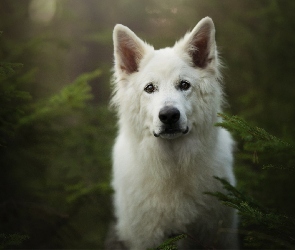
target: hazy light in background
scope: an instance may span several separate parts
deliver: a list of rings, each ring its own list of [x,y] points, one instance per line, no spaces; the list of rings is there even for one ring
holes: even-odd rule
[[[31,0],[29,7],[29,13],[31,20],[37,22],[46,24],[50,22],[53,18],[56,12],[56,10],[57,0]]]

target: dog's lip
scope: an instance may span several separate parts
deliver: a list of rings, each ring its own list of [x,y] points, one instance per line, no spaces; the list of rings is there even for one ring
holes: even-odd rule
[[[169,136],[177,135],[181,133],[183,134],[187,134],[189,131],[189,127],[187,126],[185,130],[182,130],[178,128],[166,128],[158,133],[154,132],[153,133],[155,137],[158,137],[162,135],[171,135]]]

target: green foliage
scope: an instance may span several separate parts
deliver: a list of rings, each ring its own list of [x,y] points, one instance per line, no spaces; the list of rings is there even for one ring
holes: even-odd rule
[[[89,104],[93,97],[89,82],[100,76],[101,70],[81,74],[78,78],[55,94],[48,98],[29,103],[29,93],[21,91],[18,83],[30,79],[34,71],[30,71],[22,75],[8,70],[9,76],[0,81],[0,86],[6,91],[2,91],[1,121],[6,121],[1,126],[6,144],[1,150],[0,164],[5,175],[0,179],[5,188],[0,194],[3,204],[0,211],[0,219],[5,222],[0,225],[0,232],[4,233],[2,246],[18,245],[29,248],[40,245],[43,237],[48,234],[52,234],[48,243],[42,243],[52,247],[61,247],[66,244],[72,247],[93,247],[93,243],[102,245],[107,219],[110,209],[104,210],[108,207],[110,192],[108,171],[110,163],[110,155],[105,153],[110,151],[111,139],[114,132],[113,119],[106,106],[95,107]],[[13,232],[25,232],[31,238],[26,241]],[[73,236],[77,234],[87,236],[82,240]],[[85,223],[89,224],[87,229],[80,227]],[[95,221],[90,217],[94,215],[99,218]],[[7,64],[10,69],[14,69],[11,64]],[[29,204],[27,200],[35,200]],[[44,209],[40,204],[46,204]],[[85,221],[79,221],[81,216]],[[14,187],[16,182],[19,188]],[[6,188],[10,192],[5,192]],[[54,208],[59,208],[56,212]],[[88,229],[90,233],[85,233]]]
[[[282,169],[282,168],[291,170],[295,168],[294,167],[295,152],[294,148],[291,144],[284,141],[270,134],[263,129],[255,126],[252,126],[247,123],[241,118],[237,116],[228,116],[224,114],[219,114],[223,119],[223,123],[217,123],[216,125],[226,128],[234,134],[242,139],[241,143],[244,150],[247,154],[243,155],[244,159],[251,158],[254,163],[259,163],[259,157],[264,163],[264,168],[277,168]]]
[[[7,249],[8,247],[15,246],[13,247],[21,245],[23,242],[29,238],[27,235],[15,234],[0,234],[0,249]]]
[[[19,120],[24,114],[24,103],[27,103],[31,97],[29,93],[18,88],[19,82],[14,76],[19,71],[23,64],[18,63],[14,63],[0,62],[0,146],[4,146],[6,143],[8,138],[13,135],[16,127]]]
[[[182,234],[178,235],[174,237],[170,238],[165,241],[159,246],[153,249],[149,249],[152,250],[176,250],[178,249],[176,243],[180,240],[188,237],[188,235],[186,234]]]
[[[251,126],[247,123],[241,118],[237,116],[228,116],[224,114],[218,114],[223,118],[224,122],[215,124],[225,128],[237,134],[246,142],[244,145],[244,149],[248,151],[260,151],[271,150],[275,151],[280,150],[287,150],[291,148],[291,145],[268,133],[264,129],[257,127]]]
[[[293,249],[295,246],[295,239],[293,238],[295,230],[295,224],[294,220],[286,216],[264,208],[250,198],[243,194],[225,180],[217,177],[214,178],[218,179],[227,191],[226,195],[222,192],[206,193],[215,196],[225,205],[238,210],[240,215],[242,225],[244,229],[240,229],[240,233],[245,235],[244,242],[244,246],[258,248],[288,248]]]
[[[63,88],[59,93],[54,95],[47,100],[43,100],[39,103],[35,104],[34,111],[28,116],[24,117],[21,121],[22,125],[46,118],[46,119],[51,118],[67,115],[71,112],[85,108],[87,104],[87,101],[91,100],[94,97],[91,93],[91,88],[88,83],[88,82],[97,77],[101,74],[101,70],[96,70],[89,73],[85,73],[81,75],[71,84]]]
[[[241,225],[240,233],[244,235],[244,247],[259,248],[288,248],[293,249],[295,246],[294,232],[295,234],[295,222],[293,218],[277,211],[273,208],[265,208],[265,204],[261,205],[256,202],[231,185],[226,180],[215,177],[224,185],[226,193],[218,192],[209,194],[217,197],[223,204],[234,208],[238,210],[241,217]],[[233,132],[242,146],[244,150],[239,156],[239,160],[248,160],[247,154],[251,155],[255,151],[255,157],[253,160],[257,165],[260,160],[263,166],[264,162],[270,162],[275,161],[274,166],[278,166],[278,161],[281,164],[285,163],[285,171],[294,169],[294,160],[295,156],[293,146],[268,133],[263,129],[257,127],[251,126],[242,119],[236,116],[231,117],[223,114],[219,114],[223,118],[223,122],[216,124]],[[260,203],[265,202],[261,199]],[[258,162],[258,154],[260,159]],[[263,198],[268,200],[268,197]],[[274,183],[271,185],[278,185]]]
[[[10,63],[0,62],[0,79],[7,78],[12,75],[16,73],[19,69],[23,67],[23,64],[19,63]]]

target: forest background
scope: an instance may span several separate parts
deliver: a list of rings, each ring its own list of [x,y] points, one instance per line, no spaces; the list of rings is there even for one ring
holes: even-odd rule
[[[225,112],[242,117],[251,124],[261,127],[292,145],[294,138],[295,108],[294,103],[295,89],[293,85],[295,77],[295,1],[273,0],[244,1],[240,0],[160,0],[0,0],[0,107],[0,248],[102,248],[104,240],[112,213],[110,180],[111,174],[111,148],[116,132],[115,114],[107,108],[111,93],[110,82],[113,59],[112,29],[116,23],[124,24],[156,48],[171,46],[202,18],[208,16],[213,18],[217,30],[216,39],[225,66],[224,71],[225,90],[229,104]],[[264,205],[289,216],[295,217],[295,191],[294,172],[275,169],[264,170],[259,163],[259,155],[254,151],[252,160],[243,158],[238,143],[238,151],[235,170],[238,181],[238,188]]]

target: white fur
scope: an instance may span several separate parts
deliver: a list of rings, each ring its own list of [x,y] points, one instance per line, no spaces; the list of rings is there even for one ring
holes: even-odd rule
[[[223,96],[220,82],[221,78],[219,70],[220,65],[215,42],[215,32],[214,25],[211,19],[207,17],[201,20],[194,29],[173,47],[157,50],[142,41],[130,30],[126,26],[116,25],[114,32],[115,60],[114,85],[114,93],[111,103],[117,109],[119,120],[119,131],[113,151],[113,180],[115,213],[117,220],[117,231],[119,238],[128,247],[132,249],[144,249],[154,247],[161,244],[170,234],[187,233],[196,239],[184,241],[182,247],[191,247],[198,242],[200,246],[212,248],[237,248],[237,237],[233,232],[236,227],[237,221],[235,212],[204,192],[224,191],[219,183],[213,176],[225,178],[234,186],[235,180],[232,169],[233,159],[232,151],[233,142],[229,133],[225,130],[213,125],[220,120],[216,114],[221,111]],[[159,110],[167,105],[175,107],[180,111],[179,127],[184,131],[188,126],[189,130],[188,134],[162,135],[156,138],[152,133],[160,133],[162,124],[159,118]],[[196,67],[192,61],[190,51],[199,49],[191,47],[194,39],[199,39],[203,27],[208,38],[209,58],[208,64],[203,68]],[[181,91],[176,87],[180,80],[188,80],[192,86],[186,91]],[[149,83],[153,83],[157,88],[156,92],[150,94],[145,92],[144,88]],[[137,70],[128,70],[128,62],[137,66]],[[131,52],[133,56],[131,61],[122,51]],[[132,50],[125,50],[126,46]]]

